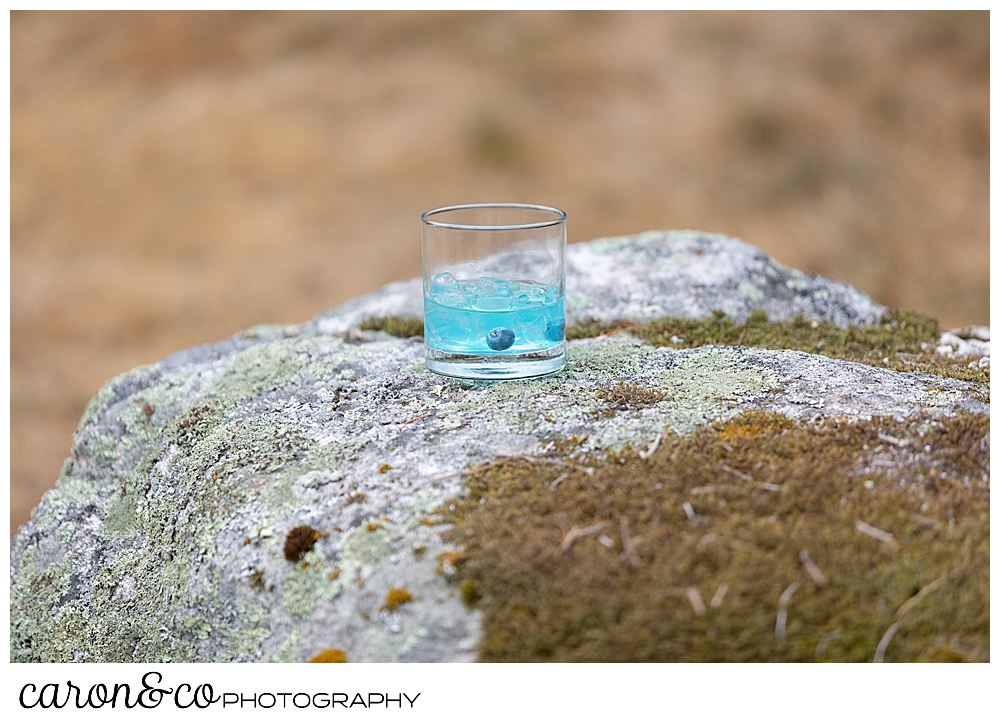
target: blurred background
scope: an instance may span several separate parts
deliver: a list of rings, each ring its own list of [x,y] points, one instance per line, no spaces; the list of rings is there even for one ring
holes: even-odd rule
[[[946,327],[989,322],[989,13],[623,12],[12,12],[11,22],[11,534],[54,483],[86,402],[109,377],[192,345],[220,340],[257,323],[297,323],[349,298],[420,273],[420,212],[462,202],[519,201],[555,205],[568,211],[570,242],[655,229],[694,228],[739,236],[793,267],[847,281],[886,305],[930,312]]]

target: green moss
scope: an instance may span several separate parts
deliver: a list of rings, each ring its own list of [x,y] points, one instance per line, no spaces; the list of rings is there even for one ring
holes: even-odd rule
[[[383,331],[393,336],[401,338],[407,338],[424,335],[424,323],[421,317],[382,316],[378,317],[368,317],[362,320],[359,329],[364,330]]]
[[[879,325],[840,327],[828,321],[808,321],[801,317],[789,322],[769,322],[765,311],[756,310],[740,325],[716,311],[710,319],[691,319],[667,317],[643,323],[626,320],[603,322],[587,319],[568,326],[566,339],[580,339],[629,331],[651,345],[678,348],[691,348],[709,345],[745,346],[772,349],[792,349],[887,368],[896,371],[929,373],[969,381],[989,383],[989,368],[969,367],[969,360],[962,357],[946,357],[933,353],[941,334],[937,321],[918,312],[894,310],[887,312]]]
[[[617,385],[600,385],[595,393],[598,398],[617,408],[639,408],[655,404],[670,398],[664,390],[651,388],[637,383],[627,383],[619,381]]]
[[[453,581],[484,615],[479,657],[485,661],[870,661],[901,606],[937,579],[942,581],[906,614],[884,656],[887,661],[941,659],[956,651],[969,660],[989,658],[989,556],[988,417],[963,413],[946,419],[838,421],[805,427],[779,415],[752,412],[681,437],[669,435],[648,460],[629,450],[602,460],[573,459],[596,468],[592,477],[572,468],[557,488],[550,490],[551,466],[511,459],[468,477],[469,497],[453,500],[454,537],[465,544]],[[859,531],[859,521],[893,535],[890,544]],[[783,592],[787,617],[783,639],[775,631]],[[808,559],[821,574],[819,581],[802,560]]]

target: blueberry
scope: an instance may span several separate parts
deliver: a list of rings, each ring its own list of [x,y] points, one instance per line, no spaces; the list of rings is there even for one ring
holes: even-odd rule
[[[487,343],[490,348],[496,351],[502,351],[507,349],[514,343],[515,335],[513,331],[504,327],[498,327],[491,330],[487,335]]]
[[[554,342],[559,342],[564,341],[565,327],[565,319],[560,319],[557,321],[548,321],[545,330],[544,335],[547,340]]]

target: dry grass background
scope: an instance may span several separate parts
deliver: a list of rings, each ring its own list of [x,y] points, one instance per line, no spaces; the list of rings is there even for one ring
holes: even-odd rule
[[[11,21],[11,533],[54,481],[85,403],[110,376],[195,344],[218,340],[259,322],[299,322],[339,302],[420,272],[419,212],[455,202],[514,200],[552,204],[568,210],[571,242],[659,228],[697,228],[740,236],[792,266],[849,281],[885,304],[930,312],[946,326],[989,322],[989,32],[988,13],[484,13],[480,12],[182,13],[13,12]]]

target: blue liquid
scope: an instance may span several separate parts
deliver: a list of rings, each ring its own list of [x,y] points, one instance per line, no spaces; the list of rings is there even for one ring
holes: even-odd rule
[[[535,353],[563,345],[565,336],[565,304],[556,287],[537,283],[511,281],[486,277],[471,281],[458,281],[449,274],[441,274],[432,280],[424,305],[425,342],[429,348],[443,352],[468,355],[513,356]],[[510,336],[502,330],[513,332],[513,341],[504,348]]]

